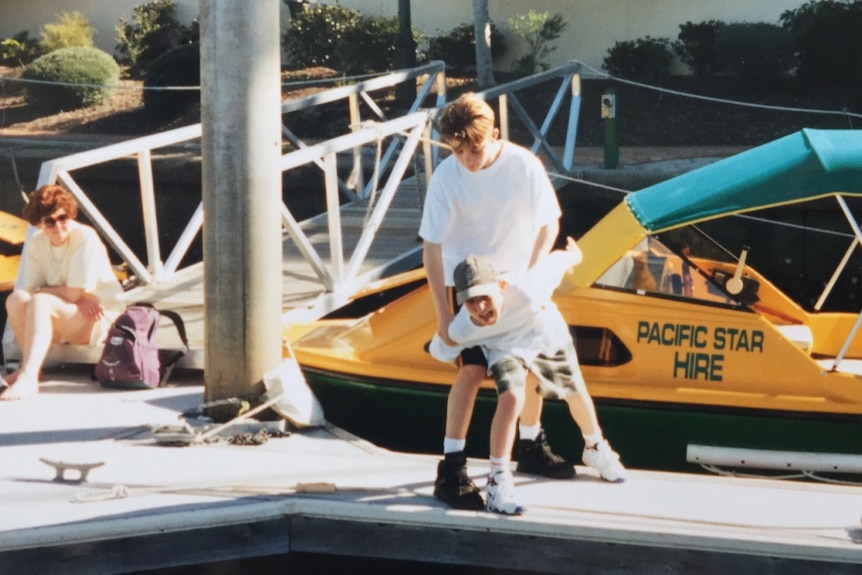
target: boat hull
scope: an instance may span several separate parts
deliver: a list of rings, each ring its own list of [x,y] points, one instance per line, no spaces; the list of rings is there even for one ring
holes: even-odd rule
[[[612,400],[595,398],[596,407],[604,433],[629,468],[690,472],[702,471],[701,466],[685,461],[688,444],[785,451],[844,453],[862,456],[862,416],[817,413],[791,413],[749,409]],[[307,381],[322,404],[328,421],[385,448],[400,451],[435,454],[441,453],[448,387],[359,377],[313,369],[305,369]],[[542,419],[553,449],[568,459],[579,463],[584,442],[563,401],[546,401]],[[476,402],[467,441],[467,454],[487,459],[490,423],[497,402],[493,390],[482,389]]]

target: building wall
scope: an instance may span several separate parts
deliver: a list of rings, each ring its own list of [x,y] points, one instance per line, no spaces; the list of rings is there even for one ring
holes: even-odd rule
[[[519,38],[513,37],[507,23],[509,19],[525,13],[530,9],[563,14],[568,26],[551,57],[551,65],[558,65],[576,58],[599,70],[608,49],[617,42],[646,36],[676,38],[680,24],[714,19],[729,22],[741,21],[778,23],[782,12],[802,6],[807,0],[635,0],[534,0],[528,3],[518,0],[489,0],[489,9],[492,20],[509,38],[509,61],[520,56],[526,47]],[[130,20],[133,7],[147,0],[0,0],[0,38],[8,37],[22,30],[29,30],[32,37],[38,37],[41,25],[55,19],[54,14],[63,11],[80,11],[96,29],[96,45],[111,53],[116,43],[115,27],[121,15]],[[411,7],[413,25],[431,37],[439,31],[447,31],[462,23],[472,21],[472,3],[468,0],[412,0]],[[362,11],[366,15],[392,16],[397,14],[399,1],[395,0],[338,0],[339,4]],[[197,16],[198,0],[176,0],[178,19],[185,26]],[[283,24],[289,19],[287,9],[283,6]]]
[[[507,23],[509,19],[527,13],[531,8],[539,12],[561,13],[568,24],[563,36],[554,44],[557,48],[551,55],[551,66],[557,66],[574,58],[600,70],[606,51],[617,42],[641,38],[647,35],[657,38],[677,39],[679,25],[689,21],[695,23],[712,19],[728,22],[765,22],[778,24],[781,13],[805,4],[807,0],[654,0],[533,0],[527,3],[520,0],[488,0],[490,17],[496,26],[507,35],[510,47],[506,62],[521,57],[527,45],[519,38],[512,35]],[[413,26],[432,36],[439,30],[447,31],[462,23],[472,21],[472,3],[468,0],[414,0],[410,3]],[[397,0],[339,0],[339,4],[361,10],[365,15],[397,15],[398,4]]]

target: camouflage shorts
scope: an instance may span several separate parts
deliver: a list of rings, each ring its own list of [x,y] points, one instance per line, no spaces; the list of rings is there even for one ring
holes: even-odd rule
[[[503,359],[491,366],[490,370],[495,382],[498,395],[512,389],[525,388],[528,374],[533,373],[538,381],[536,390],[541,396],[548,399],[564,399],[576,393],[583,393],[585,389],[585,383],[579,367],[576,351],[571,342],[551,355],[539,354],[528,367],[525,361],[512,355]]]

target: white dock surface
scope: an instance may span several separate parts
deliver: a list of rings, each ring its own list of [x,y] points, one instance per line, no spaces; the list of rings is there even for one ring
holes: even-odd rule
[[[203,402],[203,388],[196,371],[179,375],[169,389],[130,392],[108,391],[89,381],[85,369],[48,371],[39,396],[20,402],[0,402],[0,573],[117,573],[294,552],[337,554],[549,572],[725,573],[730,572],[859,573],[862,569],[862,487],[665,473],[634,470],[624,484],[602,483],[592,471],[580,466],[575,481],[555,481],[516,475],[519,494],[530,510],[521,517],[450,510],[431,496],[438,456],[391,453],[334,428],[295,432],[257,446],[238,446],[224,442],[186,447],[157,446],[147,425],[176,424],[180,413]],[[53,482],[55,472],[39,458],[78,463],[104,462],[81,484]],[[488,462],[471,459],[470,472],[481,486]],[[116,486],[125,488],[126,497],[109,498]]]

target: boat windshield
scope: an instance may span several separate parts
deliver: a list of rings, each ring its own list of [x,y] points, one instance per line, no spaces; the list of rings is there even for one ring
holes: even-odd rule
[[[618,260],[596,281],[594,285],[646,293],[659,293],[731,305],[735,305],[745,300],[745,296],[733,298],[723,287],[720,279],[726,279],[728,275],[716,277],[716,263],[723,269],[732,269],[738,264],[736,258],[694,225],[647,237]]]

